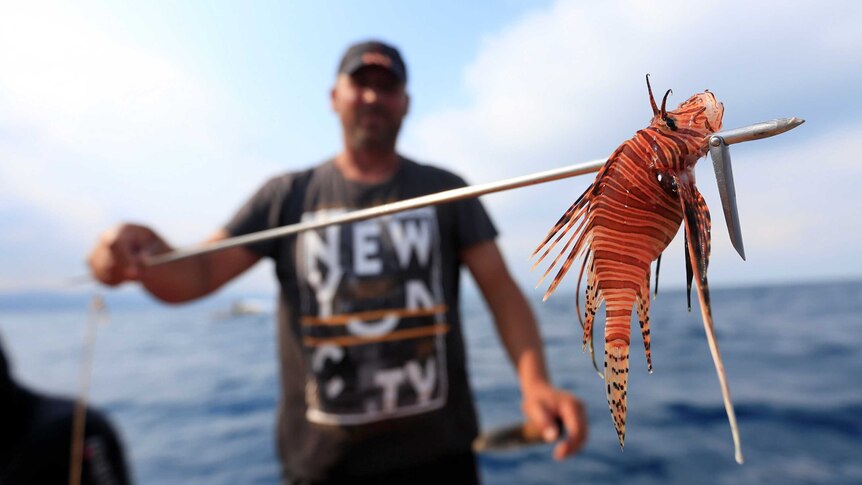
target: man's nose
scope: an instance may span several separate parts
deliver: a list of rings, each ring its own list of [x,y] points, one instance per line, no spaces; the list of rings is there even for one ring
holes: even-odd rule
[[[361,94],[362,101],[369,104],[374,103],[378,101],[380,97],[376,89],[372,87],[364,87]]]

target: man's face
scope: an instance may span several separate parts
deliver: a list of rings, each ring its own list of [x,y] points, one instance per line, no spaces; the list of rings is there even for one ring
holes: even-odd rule
[[[402,82],[393,74],[385,68],[374,66],[365,66],[350,75],[339,74],[331,95],[333,109],[339,116],[350,148],[375,151],[386,151],[393,150],[402,121],[407,112],[409,101]]]

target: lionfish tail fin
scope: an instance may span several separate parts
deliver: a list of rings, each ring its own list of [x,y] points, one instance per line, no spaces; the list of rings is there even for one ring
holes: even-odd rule
[[[626,428],[626,413],[627,381],[629,369],[629,343],[622,339],[616,339],[605,343],[605,378],[608,402],[612,418],[621,448],[624,448]]]

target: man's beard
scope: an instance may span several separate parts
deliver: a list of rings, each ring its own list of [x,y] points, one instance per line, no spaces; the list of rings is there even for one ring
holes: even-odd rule
[[[393,118],[389,112],[377,107],[366,107],[357,113],[357,118],[353,126],[349,128],[349,138],[354,149],[358,149],[381,152],[390,151],[394,148],[398,134],[400,130],[401,121]],[[363,126],[360,121],[364,115],[376,115],[381,118],[379,125],[371,127]]]

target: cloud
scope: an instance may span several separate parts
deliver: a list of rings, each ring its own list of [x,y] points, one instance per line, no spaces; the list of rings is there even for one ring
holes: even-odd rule
[[[740,159],[737,186],[749,256],[779,257],[785,268],[794,267],[800,277],[862,273],[862,268],[841,266],[837,258],[853,252],[845,243],[860,240],[859,227],[839,234],[827,227],[823,213],[849,217],[848,207],[859,207],[859,194],[832,190],[828,181],[848,171],[834,167],[852,156],[852,142],[860,133],[860,101],[852,96],[836,96],[862,85],[862,37],[858,33],[862,11],[849,1],[825,7],[815,4],[768,2],[614,2],[592,3],[559,1],[486,38],[475,60],[464,70],[463,87],[471,96],[465,105],[449,106],[414,121],[409,131],[410,149],[428,159],[441,161],[476,184],[603,157],[648,122],[651,115],[643,74],[649,73],[657,95],[673,87],[672,106],[708,87],[726,104],[725,127],[730,128],[772,118],[794,115],[809,119],[806,125],[777,139],[733,148],[734,157]],[[502,245],[513,260],[513,269],[522,281],[535,280],[522,261],[556,218],[588,185],[589,176],[485,197],[503,231]],[[731,254],[718,198],[713,189],[704,188],[714,221],[715,261]],[[716,281],[772,281],[788,272],[773,265],[732,272],[713,270]],[[804,270],[798,260],[811,253],[812,239],[821,230],[835,235],[835,241],[820,245],[834,255],[822,261],[831,266]],[[715,186],[707,160],[699,170],[701,187]],[[667,250],[673,254],[683,254],[677,241]],[[747,165],[750,152],[759,154],[759,160]],[[683,277],[664,279],[678,285]]]
[[[147,49],[88,20],[72,7],[53,4],[49,7],[20,2],[5,7],[0,20],[0,172],[0,200],[6,210],[0,212],[0,224],[14,228],[14,238],[5,234],[0,244],[8,260],[0,284],[8,287],[25,285],[27,281],[60,280],[83,271],[81,262],[98,233],[121,220],[156,221],[160,230],[178,244],[194,243],[222,223],[241,201],[236,194],[248,194],[273,167],[265,160],[256,160],[240,153],[241,138],[250,128],[244,125],[245,113],[236,107],[222,89],[164,52]],[[232,196],[212,197],[225,191]]]
[[[0,61],[4,66],[2,100],[9,117],[25,126],[35,126],[42,135],[71,146],[88,155],[113,154],[135,141],[157,133],[164,134],[182,126],[185,120],[165,116],[177,107],[196,114],[206,113],[208,93],[186,73],[165,59],[112,38],[84,19],[60,7],[47,9],[31,8],[18,4],[12,11],[4,13],[0,35]],[[194,133],[193,128],[187,127],[181,131],[184,137]],[[205,133],[196,133],[197,137],[205,137]]]
[[[834,98],[834,94],[817,88],[830,83],[823,73],[852,87],[862,80],[862,37],[855,33],[862,16],[855,7],[841,15],[841,4],[827,10],[817,6],[770,2],[713,4],[681,2],[622,2],[587,4],[580,2],[558,2],[545,11],[535,12],[498,34],[487,38],[474,62],[465,69],[463,84],[472,97],[469,105],[447,108],[414,121],[410,138],[417,150],[441,160],[457,160],[457,166],[473,180],[488,180],[487,168],[515,175],[523,166],[549,167],[605,154],[651,118],[644,80],[645,73],[651,73],[653,85],[658,93],[673,87],[672,103],[678,103],[693,93],[710,87],[728,107],[725,124],[744,124],[760,120],[748,118],[749,113],[762,116],[768,107],[817,106],[812,99]],[[840,19],[828,29],[813,26]],[[775,117],[786,113],[770,111],[768,115]]]

